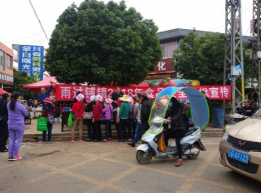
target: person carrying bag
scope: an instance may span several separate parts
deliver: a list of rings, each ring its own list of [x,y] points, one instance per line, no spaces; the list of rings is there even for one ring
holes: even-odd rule
[[[42,118],[38,118],[39,128],[41,124],[42,130],[43,130],[42,137],[42,141],[38,142],[41,144],[44,144],[46,141],[46,131],[48,131],[48,143],[51,143],[52,135],[52,128],[54,123],[55,107],[53,103],[50,98],[45,98],[43,101],[45,105],[43,107]],[[47,120],[47,129],[45,129],[45,126]]]
[[[75,142],[75,138],[74,140],[75,134],[75,130],[78,123],[79,123],[79,139],[78,137],[77,141],[82,141],[83,123],[83,115],[85,107],[84,100],[84,95],[80,93],[80,94],[77,95],[76,98],[78,102],[74,103],[74,104],[72,108],[71,112],[73,115],[73,126],[71,132],[71,142]]]
[[[85,111],[83,115],[84,120],[84,124],[88,125],[87,126],[88,132],[88,138],[85,140],[88,142],[92,141],[93,139],[94,141],[95,135],[94,129],[92,121],[93,115],[93,108],[95,105],[95,101],[96,97],[94,95],[90,97],[90,101],[86,106]]]
[[[103,142],[108,142],[106,141],[111,140],[111,123],[113,119],[113,115],[112,110],[113,112],[113,107],[110,103],[109,99],[106,99],[105,102],[106,106],[105,107],[102,111],[102,112],[105,116],[106,121],[105,130],[105,140],[104,138]]]

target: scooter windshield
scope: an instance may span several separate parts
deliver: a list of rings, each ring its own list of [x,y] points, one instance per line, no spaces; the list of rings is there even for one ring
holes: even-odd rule
[[[159,133],[162,131],[164,120],[165,122],[165,113],[167,109],[169,102],[169,96],[166,95],[161,97],[155,101],[151,111],[150,122],[149,120],[150,128],[147,132],[150,133],[157,134],[155,133]]]
[[[190,105],[192,117],[194,125],[200,127],[198,128],[203,129],[207,126],[209,119],[209,108],[206,100],[204,95],[199,91],[193,88],[185,87],[168,87],[164,89],[164,90],[160,92],[155,101],[151,110],[150,119],[149,118],[150,129],[146,132],[155,134],[161,132],[163,127],[163,122],[164,124],[166,110],[167,110],[170,98],[175,96],[175,94],[179,91],[183,91],[187,97],[187,98],[190,102]]]

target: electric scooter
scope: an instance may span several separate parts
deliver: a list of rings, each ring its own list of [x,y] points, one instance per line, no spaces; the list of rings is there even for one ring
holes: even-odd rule
[[[152,157],[159,158],[165,158],[174,157],[178,156],[178,153],[175,140],[173,139],[170,140],[165,152],[159,151],[158,146],[159,141],[161,136],[162,136],[162,132],[164,132],[164,128],[160,125],[166,120],[164,119],[159,117],[155,117],[155,118],[151,120],[151,126],[149,130],[142,136],[142,144],[137,147],[136,160],[141,164],[148,164],[152,161]],[[196,159],[199,155],[200,151],[206,151],[206,149],[202,143],[200,139],[201,137],[201,131],[199,127],[195,126],[190,128],[181,141],[183,156],[185,156],[189,159]]]

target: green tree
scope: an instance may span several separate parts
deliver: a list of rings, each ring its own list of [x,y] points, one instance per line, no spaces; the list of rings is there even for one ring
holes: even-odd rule
[[[202,85],[223,85],[224,55],[224,51],[225,39],[224,34],[216,33],[206,33],[203,37],[199,37],[194,30],[186,36],[183,40],[180,40],[180,44],[179,49],[174,51],[174,56],[175,60],[174,65],[176,69],[179,74],[183,74],[183,78],[199,80]],[[245,75],[245,79],[248,79],[250,76],[250,68],[247,66],[250,66],[251,62],[249,58],[249,53],[244,44],[244,53]]]
[[[88,82],[92,84],[108,85],[112,82],[122,85],[126,85],[132,83],[138,83],[144,80],[146,74],[154,69],[154,64],[162,58],[162,52],[157,34],[158,29],[155,25],[152,20],[146,20],[133,8],[127,9],[124,1],[118,4],[112,1],[106,4],[95,0],[85,0],[78,8],[74,3],[65,10],[59,18],[55,29],[52,34],[49,45],[49,48],[46,55],[45,68],[51,75],[56,76],[59,82],[70,83],[74,82],[79,83]]]
[[[31,98],[35,98],[36,96],[37,95],[33,92],[26,89],[23,89],[23,85],[28,84],[35,83],[36,81],[35,79],[29,76],[28,75],[26,72],[20,72],[15,69],[13,71],[14,80],[12,88],[12,90],[16,92],[20,92],[21,96],[22,96],[26,99]]]

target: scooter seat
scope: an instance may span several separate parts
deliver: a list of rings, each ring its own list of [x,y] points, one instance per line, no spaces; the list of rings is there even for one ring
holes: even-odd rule
[[[197,132],[197,128],[193,128],[193,129],[188,131],[185,135],[184,137],[188,136],[195,132],[196,130]]]

